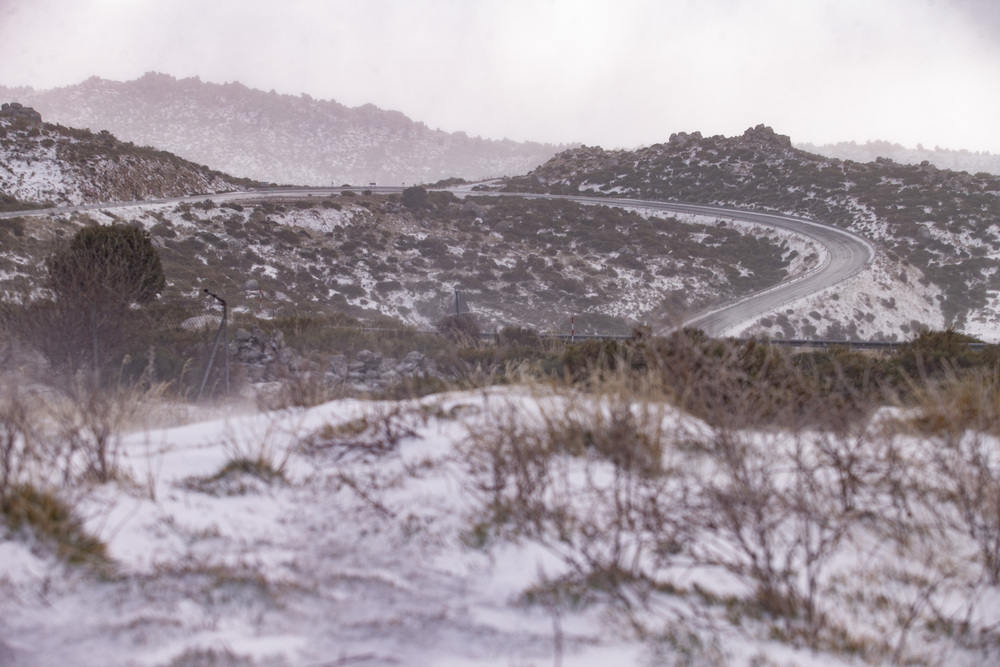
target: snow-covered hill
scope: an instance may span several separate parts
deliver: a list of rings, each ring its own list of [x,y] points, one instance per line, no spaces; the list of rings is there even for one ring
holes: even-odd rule
[[[247,183],[155,149],[122,142],[106,131],[97,133],[55,125],[18,112],[15,106],[0,112],[0,193],[24,203],[62,205],[137,200],[229,191],[244,189]]]
[[[522,201],[471,193],[464,199],[433,192],[427,206],[411,210],[392,197],[367,196],[249,202],[244,206],[163,206],[91,214],[91,221],[128,221],[150,228],[168,264],[168,278],[180,294],[197,294],[205,287],[229,290],[238,302],[248,280],[256,280],[272,298],[268,310],[347,311],[357,316],[376,312],[427,327],[448,311],[457,289],[488,330],[510,324],[568,332],[573,317],[579,332],[624,333],[640,322],[666,329],[692,312],[776,283],[821,261],[821,253],[796,237],[718,219],[677,217],[560,202]],[[954,326],[992,342],[1000,325],[1000,284],[996,284],[1000,239],[993,216],[1000,213],[1000,179],[880,162],[865,165],[831,160],[799,151],[767,128],[756,128],[734,139],[685,135],[634,153],[585,147],[566,151],[524,177],[509,179],[508,189],[682,199],[767,208],[844,225],[874,241],[880,253],[872,270],[824,293],[770,313],[732,333],[762,333],[777,337],[813,337],[903,340],[922,327]],[[113,136],[7,117],[0,130],[0,192],[25,202],[77,203],[239,189],[245,184],[162,152],[119,142]],[[0,259],[7,280],[40,280],[41,258]]]
[[[120,82],[92,78],[80,84],[46,91],[0,86],[0,96],[34,106],[48,119],[68,126],[110,131],[122,139],[167,150],[185,158],[233,174],[270,182],[310,185],[431,183],[450,176],[474,179],[526,173],[562,148],[546,144],[488,140],[432,129],[395,111],[382,110],[370,104],[351,109],[334,101],[315,100],[307,95],[297,97],[250,89],[238,83],[212,84],[193,78],[179,80],[167,75],[150,73],[134,81]]]

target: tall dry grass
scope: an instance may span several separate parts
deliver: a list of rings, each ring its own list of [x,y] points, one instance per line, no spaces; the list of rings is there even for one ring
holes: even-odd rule
[[[921,400],[893,413],[906,418],[896,422],[842,397],[833,402],[768,351],[686,345],[637,351],[643,358],[610,358],[569,382],[525,380],[525,391],[490,397],[486,414],[472,419],[459,452],[474,503],[465,543],[486,550],[501,542],[530,540],[548,549],[565,566],[564,574],[546,579],[526,594],[549,605],[608,604],[630,619],[641,634],[650,632],[647,615],[657,594],[703,595],[708,603],[726,606],[729,616],[769,627],[770,636],[822,650],[858,653],[871,660],[903,663],[919,655],[915,627],[951,628],[941,641],[976,644],[992,656],[1000,653],[1000,632],[982,617],[983,590],[997,589],[1000,558],[1000,448],[994,435],[1000,414],[995,375],[958,375],[911,393]],[[844,565],[867,560],[881,568],[886,599],[868,608],[885,633],[843,617],[844,600],[863,599],[870,573]],[[725,601],[685,586],[678,571],[722,569],[745,584],[750,594]],[[981,574],[955,566],[956,555],[973,552]]]

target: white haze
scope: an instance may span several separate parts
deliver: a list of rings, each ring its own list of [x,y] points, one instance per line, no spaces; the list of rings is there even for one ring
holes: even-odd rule
[[[216,82],[239,81],[254,88],[398,110],[433,127],[487,137],[631,147],[664,141],[676,130],[731,135],[762,122],[800,142],[887,140],[904,144],[1000,152],[1000,125],[994,121],[1000,102],[1000,7],[994,0],[463,0],[213,0],[1,0],[0,5],[0,84],[46,88],[77,83],[93,75],[124,81],[152,71]]]

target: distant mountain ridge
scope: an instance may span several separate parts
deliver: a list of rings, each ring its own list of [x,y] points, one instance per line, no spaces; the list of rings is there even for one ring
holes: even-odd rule
[[[938,168],[956,171],[965,171],[971,174],[982,173],[1000,175],[1000,155],[984,152],[974,152],[966,150],[951,150],[938,147],[930,150],[918,144],[917,148],[907,148],[899,144],[882,141],[869,141],[863,144],[852,141],[821,145],[795,142],[795,148],[827,157],[858,162],[873,162],[879,157],[891,159],[896,163],[918,165],[926,161]]]
[[[567,146],[489,140],[435,130],[396,111],[383,110],[370,104],[352,109],[331,100],[316,100],[307,95],[293,96],[255,90],[238,83],[214,84],[195,78],[177,79],[166,74],[149,73],[138,79],[122,83],[93,77],[79,84],[45,91],[0,86],[0,98],[31,105],[49,121],[96,131],[108,130],[125,141],[154,146],[230,174],[271,182],[310,185],[432,182],[451,176],[473,179],[522,174],[541,164]]]

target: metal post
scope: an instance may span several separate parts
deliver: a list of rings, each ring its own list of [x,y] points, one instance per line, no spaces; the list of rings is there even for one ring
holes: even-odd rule
[[[97,315],[97,310],[95,305],[91,302],[91,317],[93,356],[93,389],[96,393],[100,386],[100,378],[99,357],[98,353],[99,349],[98,338]]]
[[[224,332],[223,336],[224,340],[225,360],[225,383],[226,395],[228,398],[230,391],[230,359],[228,339],[228,328],[227,307],[225,301],[223,300],[223,323]]]
[[[226,386],[226,394],[228,397],[229,391],[229,375],[228,342],[227,311],[227,305],[225,300],[205,288],[204,292],[217,300],[222,304],[223,310],[223,319],[217,332],[204,377],[196,400],[200,401],[210,373],[214,363],[214,359],[220,338],[225,332],[226,348],[225,380]]]
[[[571,343],[575,342],[575,316],[571,316]]]

